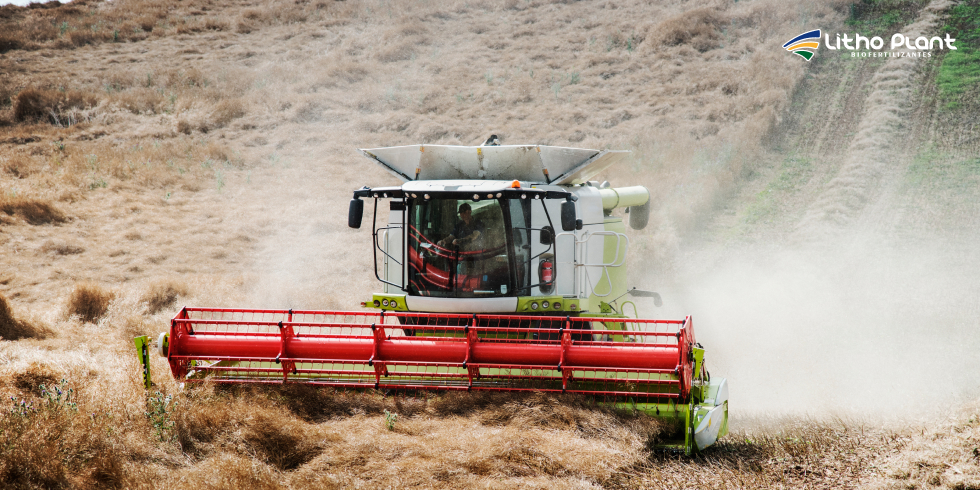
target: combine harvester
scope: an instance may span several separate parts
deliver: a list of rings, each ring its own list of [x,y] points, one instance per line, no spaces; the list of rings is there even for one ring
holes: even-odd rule
[[[610,215],[615,208],[626,208],[632,229],[642,229],[648,221],[650,193],[643,187],[613,188],[588,179],[626,158],[629,152],[541,146],[500,146],[493,137],[479,147],[418,145],[360,150],[404,182],[401,186],[364,188],[354,191],[348,217],[351,228],[361,228],[365,200],[373,200],[372,234],[376,277],[383,285],[360,312],[183,308],[155,343],[177,380],[240,383],[305,383],[337,387],[404,391],[445,390],[533,391],[587,395],[601,403],[643,411],[673,428],[662,446],[690,453],[702,450],[728,431],[728,388],[724,378],[709,378],[690,317],[679,320],[630,319],[624,308],[637,306],[624,296],[647,297],[660,306],[659,294],[627,288],[626,254],[629,246],[623,219]],[[144,368],[144,380],[149,387],[149,337],[136,338]],[[387,206],[387,223],[378,223],[378,213]]]

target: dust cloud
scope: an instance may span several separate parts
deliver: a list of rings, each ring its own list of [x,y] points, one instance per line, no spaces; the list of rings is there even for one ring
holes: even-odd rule
[[[980,339],[975,335],[980,324],[980,278],[975,273],[980,265],[980,252],[972,244],[938,240],[928,245],[887,245],[869,238],[858,245],[809,245],[804,248],[748,247],[721,252],[688,254],[691,265],[683,268],[675,285],[664,292],[665,306],[657,316],[693,316],[698,341],[705,345],[710,373],[730,380],[732,412],[743,416],[836,414],[879,420],[924,415],[964,401],[980,393]]]
[[[255,240],[254,263],[249,266],[250,286],[243,300],[243,305],[262,308],[323,309],[344,310],[355,309],[381,287],[374,277],[371,223],[374,202],[367,202],[363,226],[357,230],[347,227],[347,207],[353,190],[362,186],[396,185],[396,181],[358,154],[352,145],[307,142],[305,151],[284,156],[276,172],[276,177],[257,188],[251,197],[255,209],[243,216],[261,215],[268,224],[268,233]],[[378,215],[379,227],[387,221],[387,201],[381,200]]]

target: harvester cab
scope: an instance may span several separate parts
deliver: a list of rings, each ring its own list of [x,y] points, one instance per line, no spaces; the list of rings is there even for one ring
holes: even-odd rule
[[[671,320],[647,319],[625,315],[626,295],[661,301],[657,293],[627,288],[627,254],[630,242],[624,221],[611,211],[625,207],[631,229],[643,229],[649,219],[650,193],[641,186],[617,188],[590,179],[628,156],[627,151],[504,145],[492,136],[484,146],[413,145],[359,150],[401,180],[402,185],[355,189],[348,213],[349,227],[362,227],[366,201],[370,201],[375,276],[384,288],[363,303],[368,311],[268,310],[183,307],[156,343],[178,381],[307,383],[347,388],[372,388],[396,393],[429,390],[533,391],[578,394],[615,407],[641,411],[664,422],[665,430],[659,446],[691,453],[711,445],[728,431],[728,389],[726,380],[708,375],[702,346],[696,341],[691,317]],[[148,337],[136,339],[149,387]]]
[[[614,188],[587,179],[623,159],[629,152],[536,146],[488,146],[472,147],[425,145],[360,150],[405,182],[399,187],[363,188],[354,192],[349,213],[349,225],[357,229],[362,224],[363,199],[374,199],[372,225],[375,253],[375,274],[385,287],[365,305],[388,311],[475,313],[516,313],[562,315],[601,311],[601,304],[627,294],[625,258],[630,245],[623,220],[610,214],[615,208],[628,208],[631,228],[645,228],[649,214],[649,192],[641,186]],[[387,213],[387,223],[378,224],[378,213]]]

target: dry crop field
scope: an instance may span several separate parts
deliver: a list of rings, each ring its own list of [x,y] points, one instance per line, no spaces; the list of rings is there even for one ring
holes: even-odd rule
[[[848,1],[823,1],[800,6],[765,0],[742,2],[551,1],[219,0],[77,2],[0,8],[0,401],[0,480],[5,488],[303,488],[346,487],[749,488],[980,488],[980,407],[962,401],[922,426],[839,412],[784,415],[760,410],[735,414],[733,433],[705,454],[690,459],[656,452],[657,423],[634,413],[612,411],[575,397],[476,395],[401,397],[287,386],[272,388],[179,387],[163,359],[153,356],[154,390],[142,388],[132,337],[160,333],[181,305],[355,310],[374,288],[367,235],[346,228],[344,208],[354,188],[397,183],[354,152],[356,148],[421,143],[475,145],[494,132],[506,142],[634,150],[631,162],[607,176],[615,185],[645,184],[657,197],[652,227],[637,237],[632,265],[673,285],[691,269],[701,274],[726,253],[727,242],[710,241],[697,256],[690,247],[705,231],[796,238],[793,224],[749,228],[724,206],[757,194],[752,175],[769,175],[798,86],[808,80],[805,64],[788,63],[780,50],[764,48],[795,36],[807,22],[840,27],[852,10]],[[821,198],[815,193],[789,202],[795,217]],[[925,3],[905,2],[911,20]],[[830,144],[829,158],[847,150]]]

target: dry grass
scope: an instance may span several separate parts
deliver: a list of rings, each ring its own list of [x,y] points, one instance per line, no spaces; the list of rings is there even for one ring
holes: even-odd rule
[[[184,485],[229,487],[233,485],[263,488],[327,488],[358,486],[421,486],[431,488],[481,487],[490,484],[499,487],[568,487],[597,486],[608,488],[793,488],[803,485],[825,488],[854,487],[867,472],[867,461],[905,445],[907,435],[844,423],[766,421],[768,428],[742,430],[705,455],[689,458],[651,453],[645,448],[657,435],[648,417],[608,411],[578,399],[539,395],[482,395],[460,394],[449,397],[383,397],[376,393],[348,393],[296,385],[264,388],[221,388],[198,386],[178,394],[162,420],[174,422],[161,433],[150,426],[148,419],[131,418],[117,409],[105,413],[105,418],[121,418],[137,438],[99,428],[96,416],[92,426],[80,426],[68,410],[33,418],[39,448],[14,455],[31,476],[51,482],[89,482],[97,478],[125,486],[152,477],[162,489]],[[113,446],[118,461],[86,460],[82,455],[100,445]],[[19,378],[47,380],[55,373],[32,366]],[[385,428],[383,410],[399,414],[393,432]],[[67,439],[63,445],[54,443],[55,423],[65,425],[56,435]],[[51,468],[39,468],[37,462],[48,461],[60,450]],[[87,440],[77,440],[85,431],[94,431]],[[154,453],[153,446],[163,447],[163,453]],[[92,408],[82,402],[79,412]]]
[[[0,38],[0,53],[16,50],[34,50],[53,47],[71,49],[93,44],[137,42],[165,36],[227,31],[232,23],[220,15],[208,0],[195,0],[175,5],[161,1],[150,2],[131,0],[103,2],[81,0],[62,5],[44,4],[31,4],[28,8],[9,5],[0,7],[0,25],[4,33]],[[243,17],[249,27],[287,24],[305,21],[310,18],[322,19],[326,18],[341,22],[347,17],[349,8],[323,0],[287,3],[264,2],[257,8],[250,9],[251,14]]]
[[[25,393],[31,394],[35,396],[42,396],[41,389],[41,385],[48,387],[57,385],[63,374],[56,371],[46,364],[34,362],[27,369],[15,373],[13,377],[13,383],[16,388]]]
[[[40,247],[40,251],[46,253],[51,253],[59,255],[71,255],[83,253],[85,251],[84,247],[66,242],[47,241]]]
[[[253,418],[249,426],[242,436],[242,440],[246,445],[254,450],[260,460],[281,471],[288,471],[293,470],[313,459],[323,451],[323,447],[315,441],[310,440],[308,428],[301,422],[297,420],[284,419],[275,410],[270,413],[262,413]]]
[[[66,307],[68,315],[76,315],[84,322],[94,323],[107,314],[110,302],[116,297],[115,293],[96,284],[88,282],[84,282],[76,285],[69,298]]]
[[[135,114],[154,114],[160,111],[164,104],[165,98],[159,91],[148,87],[137,87],[121,93],[115,97],[115,101],[123,108]]]
[[[40,339],[44,339],[52,334],[51,330],[40,324],[15,317],[7,299],[3,294],[0,294],[0,339],[11,341],[27,338]]]
[[[33,225],[39,225],[53,223],[62,223],[68,220],[67,216],[51,203],[44,200],[29,198],[5,197],[0,197],[0,211],[10,216],[17,216],[29,223]]]
[[[163,280],[152,283],[142,297],[141,301],[147,303],[147,313],[154,314],[166,308],[173,307],[178,298],[182,296],[187,296],[189,292],[189,288],[184,284],[175,280]]]
[[[146,404],[147,416],[138,409],[147,402],[136,389],[98,403],[91,397],[92,382],[72,382],[77,411],[64,403],[47,403],[36,385],[48,386],[62,374],[42,364],[33,364],[13,374],[22,399],[37,408],[22,415],[3,415],[1,438],[30,437],[36,445],[5,444],[0,482],[12,487],[130,487],[150,480],[163,489],[191,486],[269,488],[333,488],[357,486],[421,486],[429,488],[496,487],[539,487],[674,488],[679,485],[706,488],[852,487],[867,469],[861,465],[870,458],[900,446],[906,439],[887,432],[857,429],[854,423],[787,422],[767,421],[768,428],[741,431],[712,451],[694,459],[652,454],[646,448],[658,432],[647,417],[606,410],[574,397],[554,397],[538,394],[458,394],[446,397],[385,397],[373,392],[351,393],[299,385],[263,388],[194,386],[176,395],[163,411]],[[383,410],[399,414],[392,432],[385,427]]]
[[[119,488],[127,480],[123,470],[123,457],[117,454],[106,436],[112,426],[104,419],[96,423],[87,416],[58,406],[41,405],[37,412],[28,416],[6,415],[0,422],[2,426],[3,453],[0,459],[0,479],[7,488],[72,488],[82,485],[100,486],[106,488]]]
[[[2,167],[2,170],[19,179],[24,179],[36,174],[41,171],[41,170],[34,160],[28,157],[21,155],[13,155],[5,160]]]
[[[75,192],[64,192],[72,189],[87,194],[105,189],[119,190],[152,188],[174,190],[179,189],[195,192],[201,189],[201,184],[241,166],[241,159],[224,144],[190,137],[173,137],[165,139],[140,138],[121,144],[106,140],[45,143],[32,152],[14,153],[2,161],[7,173],[21,180],[21,187],[31,190],[33,194],[51,194],[52,189],[63,190],[52,195],[53,199],[72,202],[80,198]],[[0,195],[0,212],[21,217],[32,224],[61,223],[68,219],[54,204],[45,199],[4,197]]]
[[[702,53],[719,46],[721,38],[720,27],[730,21],[725,13],[713,8],[700,8],[687,11],[667,19],[650,29],[650,40],[654,45],[666,47],[687,44]]]
[[[19,122],[26,122],[47,121],[53,124],[63,125],[69,125],[73,123],[74,114],[77,110],[91,108],[97,104],[98,99],[91,94],[75,91],[44,90],[33,88],[23,89],[14,99],[13,108],[14,119]]]
[[[12,36],[8,34],[2,34],[0,37],[0,53],[4,53],[12,50],[21,49],[23,45],[21,41]]]
[[[656,437],[658,427],[646,417],[610,411],[573,397],[555,398],[539,394],[462,394],[434,397],[383,397],[375,393],[344,393],[305,386],[290,385],[268,389],[236,388],[213,391],[207,387],[189,391],[180,411],[176,431],[181,447],[204,462],[234,450],[239,458],[254,455],[277,472],[268,476],[280,484],[290,483],[304,487],[322,485],[332,480],[334,485],[383,485],[400,480],[417,485],[443,487],[470,485],[485,478],[512,484],[534,480],[557,482],[568,477],[598,482],[610,476],[615,468],[643,457],[645,444]],[[383,411],[399,414],[393,431],[386,430]],[[391,467],[380,470],[374,461],[389,454]],[[558,445],[546,439],[548,432],[567,434]],[[482,435],[472,438],[457,431],[462,428]],[[371,442],[383,435],[384,443]]]
[[[0,482],[6,488],[120,488],[128,486],[131,481],[125,470],[126,462],[132,455],[119,436],[119,420],[114,418],[119,415],[85,403],[79,404],[80,385],[68,382],[47,365],[35,363],[13,375],[15,386],[22,392],[13,398],[13,406],[5,406],[0,417]]]

